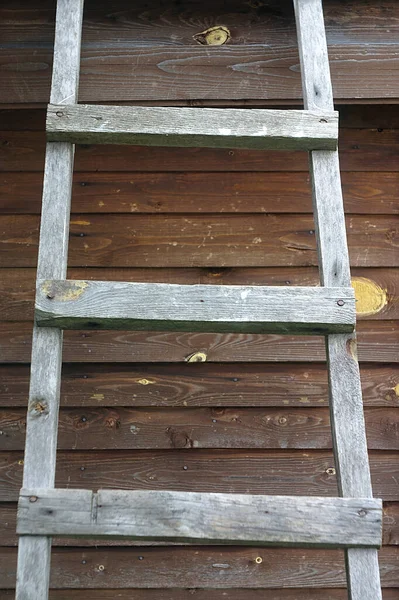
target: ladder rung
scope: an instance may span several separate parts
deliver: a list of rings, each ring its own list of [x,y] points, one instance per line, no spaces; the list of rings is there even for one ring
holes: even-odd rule
[[[355,301],[353,288],[233,286],[201,285],[179,285],[175,284],[58,280],[38,280],[35,317],[39,326],[67,329],[104,329],[157,330],[258,333],[271,332],[320,335],[330,333],[353,331],[355,323]]]
[[[382,501],[377,499],[333,498],[206,493],[194,493],[170,491],[146,491],[100,490],[96,493],[88,490],[26,490],[22,489],[19,499],[17,533],[22,535],[77,536],[99,537],[103,536],[124,537],[139,540],[160,540],[210,544],[256,544],[290,546],[357,547],[377,547],[381,546],[382,526]]]
[[[47,116],[47,136],[49,141],[63,141],[85,144],[124,144],[164,146],[267,149],[278,150],[333,150],[337,149],[338,129],[338,113],[328,112],[297,110],[264,110],[151,107],[132,107],[85,105],[49,105]]]

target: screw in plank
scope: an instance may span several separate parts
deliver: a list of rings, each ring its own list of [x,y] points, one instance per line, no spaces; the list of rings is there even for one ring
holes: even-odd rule
[[[337,301],[337,305],[341,307],[345,305],[345,302],[341,299]]]
[[[55,295],[53,292],[50,292],[46,294],[46,297],[49,299],[54,299]]]
[[[367,515],[367,511],[364,509],[362,509],[358,511],[358,515],[361,517],[363,517]]]
[[[328,475],[335,475],[336,473],[336,469],[332,467],[328,468],[327,468],[325,472]]]
[[[56,114],[56,116],[61,117],[65,116],[64,115],[64,112],[60,111],[57,111]]]
[[[36,496],[30,496],[29,498],[29,502],[34,503],[38,500],[38,497]]]
[[[261,564],[263,561],[262,557],[259,556],[255,558],[255,563],[257,564]]]

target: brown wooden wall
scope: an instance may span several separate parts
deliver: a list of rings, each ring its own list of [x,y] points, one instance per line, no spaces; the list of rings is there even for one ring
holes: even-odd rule
[[[333,496],[337,491],[329,428],[326,367],[322,339],[271,335],[245,335],[74,331],[66,333],[59,435],[57,486],[88,488],[163,489]],[[300,153],[88,146],[77,148],[70,241],[70,278],[228,284],[312,285],[319,282],[306,156]],[[358,298],[359,351],[374,493],[385,500],[384,545],[380,555],[384,600],[395,600],[399,594],[399,331],[399,252],[398,248],[399,176],[399,75],[399,3],[386,0],[324,0],[335,94],[341,111],[340,151],[352,272]],[[222,0],[159,1],[87,0],[83,47],[81,100],[95,102],[214,105],[295,105],[301,101],[298,59],[290,2]],[[13,0],[0,7],[1,168],[0,223],[0,598],[13,598],[16,558],[15,511],[21,481],[44,149],[44,106],[48,99],[55,1]],[[342,553],[331,551],[171,546],[55,539],[50,599],[225,600],[343,600],[346,596]],[[225,46],[201,46],[192,36],[219,24],[230,29],[231,38]],[[204,363],[187,363],[185,359],[197,351],[207,355]]]

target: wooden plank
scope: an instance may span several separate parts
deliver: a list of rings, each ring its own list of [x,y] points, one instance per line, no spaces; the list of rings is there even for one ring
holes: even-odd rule
[[[319,498],[291,496],[256,496],[233,494],[213,494],[174,492],[101,490],[97,493],[87,490],[50,490],[33,488],[21,490],[18,507],[17,530],[18,535],[48,535],[101,537],[105,536],[128,537],[139,540],[152,541],[183,541],[199,544],[228,544],[327,547],[380,547],[382,530],[382,504],[380,500],[366,499]]]
[[[171,589],[148,589],[134,590],[135,600],[191,600],[192,594],[196,594],[196,600],[224,600],[226,593],[223,589],[217,590],[193,588],[181,589],[175,588]],[[268,600],[347,600],[347,589],[298,589],[278,589],[268,590]],[[101,589],[94,589],[90,590],[72,590],[67,595],[73,600],[112,600],[116,597],[121,600],[131,600],[131,590]],[[248,600],[262,600],[265,593],[263,589],[228,589],[229,600],[241,600],[244,596]],[[387,587],[383,592],[383,600],[397,600],[397,589]],[[65,600],[65,590],[50,590],[50,600]],[[0,590],[3,599],[13,599],[13,590]]]
[[[247,267],[308,266],[317,265],[317,259],[314,221],[309,215],[291,214],[274,215],[269,213],[260,215],[127,215],[73,215],[71,222],[69,266],[74,267],[211,267]],[[351,265],[358,267],[399,267],[399,256],[395,240],[398,218],[380,215],[370,216],[355,215],[347,217]],[[36,215],[1,215],[0,220],[0,267],[35,267],[39,220]]]
[[[38,280],[35,310],[36,323],[40,327],[59,327],[63,329],[113,329],[159,331],[192,331],[264,333],[268,331],[283,333],[306,333],[313,335],[330,332],[353,332],[355,320],[355,301],[353,288],[290,287],[181,285],[154,283],[111,282],[68,280]]]
[[[88,145],[77,148],[76,157],[75,172],[103,171],[108,172],[158,172],[161,164],[163,172],[270,172],[281,171],[308,172],[309,167],[306,154],[297,152],[282,152],[235,149],[161,148],[154,147]],[[340,133],[340,147],[341,167],[343,171],[374,172],[398,172],[397,155],[397,129],[343,128]],[[1,157],[4,170],[17,172],[28,171],[43,171],[44,162],[45,132],[6,131],[0,133],[1,147]]]
[[[298,70],[298,51],[294,43],[280,41],[276,56],[276,47],[263,44],[267,34],[265,30],[261,44],[227,44],[221,47],[200,46],[193,40],[183,45],[173,41],[169,45],[145,44],[120,44],[116,39],[109,48],[105,42],[98,47],[89,44],[82,53],[80,102],[115,103],[148,100],[160,101],[187,98],[194,102],[211,98],[227,100],[259,99],[263,105],[280,103],[299,103],[301,98],[301,85]],[[341,41],[333,46],[331,65],[335,98],[341,102],[397,102],[399,95],[397,80],[397,42],[386,44],[368,42],[349,44]],[[0,84],[4,91],[2,97],[8,107],[28,102],[41,106],[47,102],[49,93],[49,70],[51,66],[52,52],[33,41],[29,47],[6,48],[1,55]],[[134,81],[131,66],[135,64]]]
[[[299,495],[326,496],[337,496],[337,480],[332,452],[319,450],[283,450],[267,451],[255,449],[179,449],[153,450],[62,451],[58,452],[56,486],[81,489],[166,490],[175,491],[252,494],[289,495],[294,491]],[[383,451],[370,451],[370,460],[375,496],[394,503],[399,500],[399,492],[397,482],[399,475],[397,452]],[[4,451],[1,455],[0,487],[0,501],[13,502],[18,498],[21,482],[23,454],[19,451],[11,452]]]
[[[345,586],[343,551],[334,550],[239,547],[186,547],[105,549],[56,549],[53,553],[51,587],[63,590],[64,597],[74,597],[75,589],[85,590],[85,595],[94,589],[116,590],[142,588],[166,588],[171,592],[176,588],[187,588],[191,590],[200,588],[224,591],[219,600],[231,594],[231,588],[244,590],[245,598],[248,589],[268,590],[267,595],[275,593],[276,589],[281,593],[281,585],[284,581],[284,592],[296,588],[318,589],[323,586],[327,598],[328,590]],[[380,551],[382,570],[382,586],[398,589],[399,552],[397,548],[387,547]],[[15,575],[15,549],[7,548],[0,551],[0,588],[13,589]],[[258,557],[262,559],[261,563],[255,562]],[[175,597],[169,595],[168,600]]]
[[[297,66],[298,62],[294,23],[290,13],[290,3],[263,3],[259,8],[235,3],[227,10],[222,2],[192,3],[182,6],[170,4],[146,7],[118,2],[111,15],[105,4],[89,6],[84,38],[91,53],[86,60],[90,89],[91,101],[98,101],[99,94],[124,93],[129,96],[138,95],[143,99],[150,95],[167,98],[173,94],[179,98],[194,98],[214,96],[254,98],[254,93],[264,99],[265,91],[281,99],[293,94],[300,98],[300,82]],[[339,0],[326,4],[328,37],[332,50],[332,63],[337,95],[340,88],[346,89],[344,96],[351,99],[389,94],[396,79],[397,7],[391,0],[365,6],[361,1],[352,2],[349,10],[345,10]],[[53,32],[54,5],[45,10],[41,4],[34,12],[23,6],[7,8],[1,38],[14,44],[5,57],[8,69],[4,69],[5,89],[20,99],[36,94],[39,87],[43,103],[47,101]],[[229,43],[221,47],[199,46],[193,38],[195,34],[221,22],[229,26],[231,37]],[[135,86],[131,69],[115,79],[122,62],[135,66],[135,76],[142,82]],[[179,59],[181,51],[197,53],[197,61],[192,55],[189,63]],[[15,59],[16,40],[26,49]],[[92,62],[96,62],[96,73],[90,76]],[[21,68],[13,70],[13,61],[17,61]],[[266,38],[271,48],[263,47]],[[221,62],[224,68],[216,69]],[[256,58],[250,60],[256,50]],[[277,46],[278,54],[272,52]]]
[[[399,129],[399,118],[396,104],[381,104],[370,103],[366,104],[346,104],[334,103],[339,113],[339,125],[342,131],[348,129],[371,129],[380,134],[384,133],[384,129]],[[42,108],[34,107],[26,103],[21,106],[16,105],[15,108],[2,108],[0,112],[0,131],[39,131],[43,132],[45,127],[47,104]],[[233,107],[237,108],[254,107],[263,107],[265,101],[259,100],[230,100],[205,99],[195,102],[181,98],[176,100],[153,101],[129,102],[129,105],[150,106],[177,106],[188,107],[192,106],[214,108],[218,107],[223,108]],[[286,109],[293,109],[297,108],[294,103],[290,105],[283,104]],[[328,12],[331,2],[324,7],[324,13]],[[262,42],[263,44],[266,29],[262,29]],[[278,109],[278,103],[269,107]],[[362,13],[357,14],[358,19],[364,14],[364,9]],[[346,17],[350,17],[352,13],[347,11]],[[39,12],[38,8],[35,12],[35,19]],[[373,6],[373,11],[377,10],[377,6]],[[118,30],[120,36],[121,30],[120,26]],[[7,33],[2,29],[2,35]],[[345,24],[341,23],[341,30]],[[84,33],[87,37],[88,30]],[[22,9],[18,14],[22,15]],[[86,9],[87,14],[90,9]],[[45,28],[41,25],[40,29]],[[11,27],[6,30],[10,31]]]
[[[327,372],[324,365],[315,363],[186,363],[183,367],[180,363],[130,364],[63,364],[61,395],[61,407],[95,409],[118,407],[165,407],[185,409],[203,407],[212,409],[212,418],[217,419],[223,415],[225,407],[245,407],[305,409],[328,406]],[[396,365],[364,364],[361,368],[361,378],[365,407],[394,409],[398,406],[399,380]],[[29,366],[21,364],[1,364],[0,369],[0,393],[3,407],[25,409],[29,378]],[[388,427],[382,439],[395,439],[395,432]],[[92,426],[97,422],[81,412]],[[17,430],[23,435],[23,420]],[[60,426],[62,430],[63,416],[62,412]],[[86,438],[83,427],[81,437]],[[65,433],[61,432],[60,444]]]
[[[59,421],[58,450],[107,450],[192,448],[245,449],[332,449],[328,408],[309,408],[305,401],[300,408],[235,408],[142,408],[132,409],[123,407],[109,408],[97,393],[97,408],[61,409]],[[365,414],[368,448],[376,450],[399,450],[399,417],[397,409],[379,408],[367,408]],[[0,408],[1,450],[20,450],[24,448],[26,414],[23,409]]]
[[[193,43],[192,36],[202,29],[225,21],[234,31],[229,43],[236,44],[237,38],[244,37],[247,44],[264,43],[265,31],[270,44],[280,44],[282,37],[295,44],[295,27],[292,8],[289,2],[278,3],[274,0],[265,0],[263,6],[243,7],[239,0],[231,0],[228,8],[221,2],[191,1],[184,7],[172,4],[148,6],[144,0],[137,1],[133,7],[124,0],[115,0],[115,10],[110,16],[106,0],[87,5],[84,29],[84,39],[92,45],[101,46],[102,41],[113,42],[117,39],[126,43],[133,40],[151,42],[160,46],[170,43],[174,35],[179,34],[179,39]],[[395,0],[382,0],[376,5],[351,0],[351,11],[344,11],[340,0],[329,0],[325,8],[326,28],[329,42],[335,44],[343,41],[367,43],[372,41],[384,44],[396,42],[398,29],[395,18],[398,13]],[[54,4],[50,0],[32,1],[28,5],[21,1],[17,8],[13,4],[3,7],[0,15],[7,23],[2,32],[4,41],[29,40],[51,43],[53,39]],[[141,16],[147,10],[146,17]]]
[[[311,196],[307,173],[275,172],[254,174],[241,172],[233,173],[164,173],[160,172],[144,173],[96,173],[88,172],[75,175],[72,198],[72,211],[85,214],[96,213],[183,213],[187,214],[194,213],[311,213]],[[399,173],[364,173],[351,172],[343,174],[343,186],[345,210],[347,214],[398,214],[397,190],[399,186]],[[0,214],[35,214],[40,212],[42,180],[41,174],[28,172],[18,173],[10,172],[1,176],[0,201]]]
[[[153,283],[223,285],[319,286],[319,276],[317,268],[309,267],[295,267],[213,268],[166,268],[126,268],[122,269],[106,268],[73,268],[69,270],[69,278],[77,280],[126,281]],[[355,288],[357,320],[392,320],[399,319],[399,274],[396,268],[353,268],[352,273],[352,284]],[[33,318],[34,304],[35,272],[33,268],[3,268],[0,286],[0,313],[2,321],[25,321]]]
[[[325,361],[325,349],[322,337],[296,336],[273,334],[230,334],[149,332],[116,332],[95,330],[89,331],[65,331],[64,342],[64,358],[65,362],[104,363],[114,362],[125,363],[166,363],[185,363],[197,353],[202,353],[197,359],[211,362],[313,362],[320,363]],[[380,321],[377,328],[374,322],[363,321],[358,324],[357,331],[359,335],[359,361],[371,363],[397,363],[399,359],[399,335],[396,321]],[[18,323],[0,322],[0,342],[2,351],[0,359],[3,363],[30,363],[31,324],[23,322]]]
[[[162,542],[139,542],[130,539],[96,538],[71,538],[65,537],[59,538],[55,537],[52,541],[52,546],[65,547],[84,547],[101,546],[105,547],[126,546],[136,546],[140,545],[151,546],[168,545]],[[0,503],[0,533],[3,547],[12,546],[17,546],[16,524],[17,510],[17,502],[12,503]],[[386,546],[399,546],[399,502],[385,502],[383,508],[383,544]]]
[[[61,377],[62,345],[62,331],[40,328],[34,327],[33,334],[30,389],[29,394],[23,483],[50,489],[54,485],[56,456],[58,413]],[[37,272],[39,277],[65,277],[67,265],[69,223],[74,147],[69,143],[49,144],[46,148],[46,161],[44,175],[41,230]],[[63,0],[58,0],[54,60],[50,101],[61,105],[76,102],[79,76],[80,45],[83,9],[83,0],[77,0],[73,3]],[[29,537],[21,536],[19,541],[16,600],[47,600],[50,570],[51,539],[45,536]],[[42,559],[37,562],[38,555]]]
[[[357,361],[356,336],[332,335],[326,337],[326,349],[330,389],[330,410],[333,442],[338,478],[339,495],[352,497],[357,495],[373,497],[367,451],[359,370]],[[338,152],[310,152],[310,163],[320,275],[322,286],[339,286],[351,283],[340,175]],[[294,0],[301,68],[304,105],[307,110],[328,110],[334,105],[321,0]],[[382,598],[377,551],[370,549],[347,549],[345,553],[347,582],[350,600],[375,600]]]
[[[335,112],[324,113],[296,110],[251,110],[187,108],[105,106],[77,104],[66,107],[50,104],[47,111],[46,129],[48,140],[86,144],[127,144],[143,146],[192,147],[265,149],[272,150],[336,150],[338,135],[338,118]]]

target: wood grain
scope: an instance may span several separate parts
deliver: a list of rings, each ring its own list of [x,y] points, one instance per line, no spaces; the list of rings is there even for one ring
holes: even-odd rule
[[[63,538],[53,538],[53,546],[68,547],[79,547],[102,546],[106,547],[123,546],[149,546],[168,545],[162,542],[152,542],[142,543],[127,539],[117,539],[101,538],[97,539],[69,538],[61,537]],[[17,545],[16,525],[17,507],[17,503],[0,503],[0,536],[4,547]],[[386,546],[399,546],[399,502],[385,502],[383,509],[383,544]]]
[[[207,109],[164,107],[130,107],[76,104],[67,108],[56,104],[49,104],[47,111],[46,132],[48,141],[63,141],[82,144],[129,144],[142,146],[183,147],[238,148],[305,151],[318,149],[333,150],[337,148],[338,128],[338,113],[333,111],[319,112],[295,110],[265,110]]]
[[[166,364],[158,363],[152,364],[72,364],[64,363],[62,374],[61,405],[67,408],[82,408],[99,410],[103,407],[129,407],[187,408],[205,407],[214,411],[214,418],[218,418],[226,407],[243,407],[281,408],[300,409],[327,407],[328,403],[327,376],[325,366],[317,363],[205,363]],[[396,390],[399,383],[396,365],[363,364],[361,368],[361,377],[365,407],[397,408],[399,400]],[[3,408],[21,408],[25,412],[29,378],[29,366],[3,363],[0,367],[0,394]],[[23,435],[23,424],[13,433]]]
[[[96,494],[89,490],[75,490],[24,488],[20,494],[18,506],[17,531],[19,535],[99,536],[126,537],[145,541],[190,542],[196,544],[221,544],[294,546],[338,548],[343,547],[380,547],[382,527],[382,500],[368,499],[321,498],[298,496],[267,496],[236,494],[211,494],[168,491],[139,491],[99,490]]]
[[[52,567],[51,586],[68,590],[79,588],[86,591],[100,588],[113,589],[132,588],[214,588],[242,588],[246,597],[248,588],[270,589],[280,588],[283,580],[286,588],[302,587],[319,589],[321,585],[327,589],[345,585],[343,551],[300,549],[263,549],[256,547],[245,549],[236,547],[222,548],[195,547],[112,549],[55,549],[52,555]],[[399,549],[385,546],[380,553],[383,587],[397,588],[397,578],[399,567]],[[0,588],[13,588],[15,577],[15,549],[5,547],[0,554]],[[258,556],[262,558],[261,565],[254,562]],[[64,597],[70,597],[71,592],[63,591]]]
[[[301,100],[301,85],[298,67],[298,52],[296,46],[281,40],[276,58],[276,48],[263,45],[237,44],[211,48],[198,46],[193,40],[191,44],[150,45],[144,44],[119,44],[111,50],[105,42],[99,47],[83,47],[79,102],[90,103],[153,100],[158,101],[185,98],[193,100],[213,98],[220,99],[259,99],[265,101],[265,89],[270,104],[275,104],[283,99],[289,103]],[[331,69],[334,86],[334,97],[339,101],[370,100],[395,102],[399,96],[399,88],[397,84],[397,45],[394,41],[390,44],[370,43],[340,43],[334,45],[331,57]],[[52,61],[51,51],[42,48],[39,43],[31,42],[31,48],[17,47],[2,53],[0,65],[0,84],[3,89],[3,102],[12,105],[23,103],[47,103],[49,93],[49,73]]]
[[[163,333],[92,331],[71,331],[64,334],[64,361],[69,362],[105,363],[112,362],[128,363],[135,362],[182,362],[196,352],[206,353],[206,360],[212,362],[325,362],[325,352],[323,340],[315,336],[263,335],[249,334]],[[398,363],[399,334],[396,321],[380,321],[377,328],[372,320],[358,323],[359,347],[359,361],[375,363]],[[1,360],[5,363],[30,363],[31,323],[27,322],[16,323],[0,322],[0,342],[2,350]]]
[[[306,173],[285,172],[253,173],[238,172],[234,173],[197,173],[193,172],[169,173],[156,172],[150,173],[87,173],[75,174],[72,198],[72,211],[81,213],[148,213],[152,214],[177,213],[293,213],[310,213],[312,209],[308,177]],[[344,205],[347,214],[398,214],[397,190],[399,186],[399,173],[372,173],[343,172]],[[35,214],[40,213],[42,178],[40,173],[11,173],[1,174],[0,214]]]
[[[190,331],[262,333],[269,332],[318,335],[333,332],[352,332],[355,325],[355,304],[354,291],[351,287],[337,288],[310,287],[177,285],[177,284],[87,281],[83,280],[44,280],[38,280],[35,307],[35,321],[39,327],[58,327],[64,329],[108,329],[152,331]]]
[[[102,171],[127,172],[150,172],[159,171],[161,164],[163,172],[260,172],[281,171],[308,172],[308,163],[306,154],[297,152],[282,152],[250,150],[157,148],[129,146],[89,146],[77,147],[75,168],[76,172]],[[398,130],[390,128],[384,129],[345,128],[340,131],[339,143],[341,166],[342,171],[379,172],[398,172],[397,156]],[[0,133],[0,156],[4,170],[17,172],[26,171],[43,171],[45,138],[44,132],[6,131]]]
[[[112,267],[201,267],[306,266],[317,265],[313,219],[307,215],[287,215],[281,214],[204,216],[200,215],[94,215],[90,216],[74,214],[71,219],[69,266]],[[396,245],[396,240],[398,222],[391,217],[378,215],[370,216],[347,216],[347,226],[351,265],[357,267],[399,267],[399,256]],[[2,215],[0,219],[0,267],[35,267],[39,220],[35,215]]]
[[[80,489],[126,489],[161,490],[226,493],[238,493],[290,495],[295,490],[296,495],[327,496],[337,496],[337,484],[332,453],[327,451],[292,451],[238,450],[197,449],[155,450],[59,451],[57,459],[56,487],[68,487]],[[399,501],[399,492],[397,482],[399,475],[398,456],[397,452],[383,451],[371,451],[370,458],[374,494],[376,498],[395,502]],[[5,452],[0,453],[0,502],[11,502],[16,500],[20,490],[23,454],[17,451]]]
[[[169,589],[134,589],[134,600],[190,600],[194,592],[197,600],[225,600],[226,591],[222,589],[217,590],[213,589],[188,588],[184,589],[173,588]],[[345,589],[322,589],[299,588],[291,590],[287,589],[281,590],[276,589],[268,590],[268,600],[347,600],[347,593]],[[131,589],[90,589],[88,590],[74,590],[68,593],[68,597],[74,600],[114,600],[116,597],[121,600],[131,600]],[[264,600],[264,589],[237,589],[229,589],[229,600],[241,600],[244,596],[248,600]],[[382,596],[384,600],[397,600],[397,589],[384,588]],[[50,590],[49,600],[65,600],[65,590]],[[14,598],[14,590],[0,590],[1,598],[8,599]]]
[[[62,409],[59,416],[58,450],[167,449],[179,448],[296,449],[332,449],[329,414],[327,408],[307,408],[308,403],[302,402],[303,408],[271,408],[267,409],[253,408],[188,408],[171,410],[170,408],[132,409],[123,407],[107,408],[105,400],[100,400],[101,394],[96,393],[97,403],[102,403],[104,407],[73,409]],[[368,448],[378,450],[399,450],[399,417],[397,409],[379,408],[366,408],[365,413]],[[1,450],[23,450],[26,425],[26,410],[1,408],[0,412]]]
[[[123,281],[131,281],[152,283],[238,285],[262,285],[279,286],[283,285],[304,286],[314,286],[319,284],[318,268],[310,267],[291,267],[219,268],[165,268],[73,268],[69,270],[69,277],[76,280]],[[361,284],[360,292],[355,291],[360,301],[356,303],[357,320],[390,320],[399,319],[399,271],[394,268],[352,268],[352,275],[356,285]],[[0,313],[2,321],[16,321],[29,320],[33,318],[35,280],[35,272],[33,268],[3,268],[1,273],[0,292]]]

